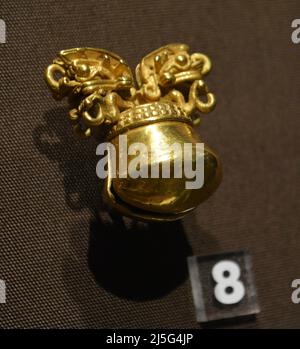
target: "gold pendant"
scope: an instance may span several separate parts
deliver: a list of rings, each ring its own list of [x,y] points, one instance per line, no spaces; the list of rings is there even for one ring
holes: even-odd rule
[[[61,51],[46,71],[46,81],[56,99],[69,98],[70,106],[69,119],[76,134],[85,138],[93,136],[111,143],[120,154],[120,135],[127,135],[127,147],[137,143],[146,145],[152,159],[153,148],[156,144],[155,164],[163,167],[165,163],[171,166],[178,162],[178,156],[171,152],[167,153],[166,149],[175,143],[183,146],[188,143],[194,146],[202,141],[192,127],[199,125],[200,117],[196,113],[209,113],[215,107],[215,97],[209,90],[202,78],[211,68],[211,62],[206,55],[199,53],[189,54],[187,44],[170,44],[152,52],[142,59],[135,72],[136,84],[130,68],[119,56],[106,50],[91,48],[76,48]],[[109,174],[105,181],[103,197],[107,204],[126,216],[145,221],[170,221],[182,218],[187,213],[193,210],[217,188],[221,180],[221,167],[217,155],[205,145],[204,150],[204,182],[200,189],[187,189],[186,185],[187,177],[183,174],[180,178],[173,173],[168,179],[161,175],[148,178],[125,176],[120,176],[119,167],[123,162],[129,163],[134,157],[126,153],[116,158],[117,175],[113,176]],[[147,161],[144,166],[151,168]]]

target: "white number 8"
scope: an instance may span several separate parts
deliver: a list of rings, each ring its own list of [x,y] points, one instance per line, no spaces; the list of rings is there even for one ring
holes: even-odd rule
[[[225,304],[235,304],[242,300],[245,295],[245,288],[243,284],[239,279],[241,272],[241,270],[238,264],[232,261],[228,261],[224,260],[219,262],[213,267],[212,272],[212,276],[215,282],[217,283],[214,289],[214,293],[215,297],[220,303]]]

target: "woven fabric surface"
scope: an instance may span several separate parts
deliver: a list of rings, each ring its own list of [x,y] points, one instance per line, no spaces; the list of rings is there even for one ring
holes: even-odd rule
[[[0,45],[1,164],[0,276],[7,284],[7,303],[0,305],[0,328],[200,328],[196,321],[186,260],[186,256],[247,249],[251,251],[261,313],[252,321],[237,320],[225,326],[235,328],[300,327],[300,306],[291,303],[291,281],[300,277],[299,170],[299,147],[300,46],[291,42],[291,21],[299,15],[300,5],[298,0],[280,1],[188,1],[106,1],[92,0],[78,1],[34,0],[23,2],[8,0],[0,2],[0,16],[7,26],[7,42]],[[199,131],[202,138],[220,156],[224,171],[223,183],[215,194],[181,222],[157,226],[113,219],[102,211],[100,185],[95,172],[97,160],[95,141],[76,141],[68,124],[66,106],[53,100],[43,80],[43,71],[61,49],[88,46],[108,49],[122,56],[133,68],[145,54],[169,42],[183,42],[189,44],[192,52],[203,52],[211,57],[214,67],[206,81],[219,100],[215,112],[203,118]]]

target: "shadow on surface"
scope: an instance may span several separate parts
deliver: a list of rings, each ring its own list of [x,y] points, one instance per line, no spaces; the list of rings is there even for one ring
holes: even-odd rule
[[[85,208],[89,208],[92,212],[101,208],[101,193],[100,189],[101,183],[96,174],[96,164],[99,159],[95,153],[97,144],[95,140],[91,139],[86,140],[76,138],[67,119],[68,109],[61,107],[47,111],[44,116],[44,123],[35,128],[33,132],[33,140],[35,145],[39,152],[44,155],[50,160],[58,164],[63,180],[66,203],[73,210],[78,211]]]
[[[88,264],[99,286],[120,297],[135,300],[155,299],[166,294],[184,282],[188,275],[186,259],[192,252],[185,236],[181,222],[158,224],[151,224],[136,222],[126,218],[124,219],[116,213],[108,214],[104,211],[101,199],[100,182],[95,173],[97,158],[95,152],[97,144],[94,140],[76,140],[72,133],[66,117],[68,110],[64,108],[55,108],[47,112],[44,117],[44,124],[38,126],[33,133],[34,143],[39,152],[49,159],[58,163],[64,179],[64,188],[67,205],[73,210],[89,209],[92,215],[90,225],[88,255]],[[83,244],[79,253],[86,253]],[[85,235],[88,232],[77,232]]]
[[[91,222],[89,253],[89,265],[98,283],[111,292],[119,296],[136,300],[142,300],[158,298],[170,292],[184,281],[188,275],[186,260],[188,255],[193,254],[186,239],[181,222],[151,224],[129,221],[127,225],[123,219],[115,216],[112,224],[105,223],[99,218]]]

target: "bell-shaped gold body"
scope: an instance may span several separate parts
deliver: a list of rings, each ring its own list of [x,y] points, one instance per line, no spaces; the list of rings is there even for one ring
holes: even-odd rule
[[[183,149],[185,144],[193,144],[193,155],[195,155],[195,145],[202,142],[187,118],[180,114],[177,108],[172,111],[177,114],[163,117],[157,116],[151,119],[143,118],[141,123],[135,123],[135,127],[130,129],[124,128],[119,129],[118,134],[111,139],[117,153],[122,155],[117,157],[117,174],[115,178],[107,178],[104,193],[106,201],[109,205],[116,208],[125,215],[143,220],[160,221],[174,220],[182,218],[185,214],[194,209],[211,194],[218,186],[221,180],[221,166],[217,156],[208,147],[204,145],[204,181],[200,188],[194,189],[186,189],[186,183],[192,179],[187,178],[183,170],[181,178],[176,178],[172,170],[177,160],[182,161],[181,168],[184,169],[184,153],[170,152],[170,146],[175,143]],[[129,164],[136,156],[127,154],[120,150],[120,141],[119,134],[126,135],[127,147],[139,143],[147,146],[148,157],[138,163],[142,167],[146,167],[145,172],[149,174],[148,178],[133,178],[127,173],[127,178],[120,178],[119,168],[121,163]],[[170,169],[170,178],[162,178],[162,169],[164,165]],[[156,165],[160,166],[157,179],[150,176],[152,167],[156,168]],[[193,168],[195,168],[196,155],[191,158]],[[154,104],[147,107],[152,106],[154,110],[159,110]],[[156,156],[151,156],[154,149]]]

